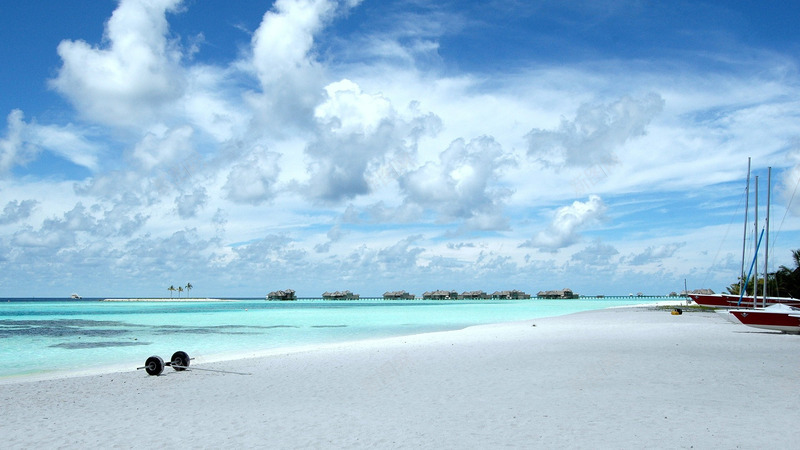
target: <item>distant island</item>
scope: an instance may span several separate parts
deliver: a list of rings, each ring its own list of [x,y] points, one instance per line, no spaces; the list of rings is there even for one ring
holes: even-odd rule
[[[218,302],[233,301],[233,300],[213,298],[107,298],[99,300],[105,302]]]

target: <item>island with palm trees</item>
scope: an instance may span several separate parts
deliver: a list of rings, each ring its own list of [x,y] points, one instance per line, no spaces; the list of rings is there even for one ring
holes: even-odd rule
[[[188,283],[184,286],[178,286],[177,289],[174,285],[170,285],[167,289],[170,293],[170,298],[109,298],[101,299],[101,301],[116,302],[192,302],[231,301],[229,300],[214,298],[196,298],[188,297],[188,292],[192,290],[194,286],[190,283]],[[180,297],[185,290],[186,296]],[[173,296],[177,291],[177,297]]]

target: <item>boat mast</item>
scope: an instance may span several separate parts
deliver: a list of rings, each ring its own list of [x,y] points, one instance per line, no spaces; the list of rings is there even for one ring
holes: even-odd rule
[[[765,225],[766,233],[764,271],[764,283],[762,293],[762,306],[766,308],[766,300],[768,293],[768,264],[769,242],[769,229],[771,186],[771,167],[768,167],[767,205],[766,210],[766,220]]]
[[[742,256],[740,276],[740,300],[744,294],[746,287],[746,283],[744,270],[746,254],[746,239],[748,224],[749,194],[750,184],[751,158],[748,156],[747,178],[745,194],[746,198],[745,209],[744,228],[743,233]]]
[[[755,239],[754,263],[754,274],[753,278],[754,282],[753,295],[753,308],[757,308],[757,290],[758,268],[758,252],[760,241],[760,239]],[[754,213],[754,236],[758,236],[758,174],[755,177]]]

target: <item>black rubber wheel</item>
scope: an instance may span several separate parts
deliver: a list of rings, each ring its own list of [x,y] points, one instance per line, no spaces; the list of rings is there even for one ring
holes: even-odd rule
[[[171,364],[172,368],[177,371],[182,371],[189,367],[190,363],[190,357],[186,352],[182,351],[177,351],[172,355],[171,360]]]
[[[146,359],[145,367],[146,371],[149,375],[154,376],[160,375],[163,371],[165,366],[164,362],[161,357],[157,356],[152,356]]]

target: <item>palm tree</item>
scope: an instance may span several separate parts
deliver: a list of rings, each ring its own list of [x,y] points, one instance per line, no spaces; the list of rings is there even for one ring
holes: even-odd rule
[[[185,286],[187,293],[187,298],[189,294],[188,294],[189,292],[193,287],[191,283],[187,283],[187,285]]]
[[[180,299],[180,293],[184,290],[183,287],[180,286],[177,288],[179,297]]]
[[[173,292],[177,290],[176,289],[172,284],[168,289],[170,292],[170,298],[172,298]]]
[[[776,286],[777,295],[799,298],[800,294],[800,250],[792,250],[792,258],[795,266],[794,270],[783,265],[773,274]]]

